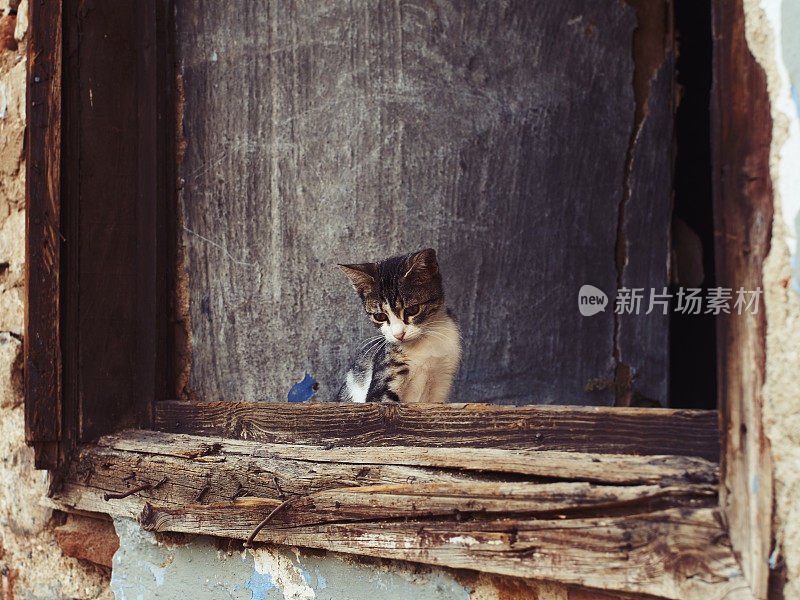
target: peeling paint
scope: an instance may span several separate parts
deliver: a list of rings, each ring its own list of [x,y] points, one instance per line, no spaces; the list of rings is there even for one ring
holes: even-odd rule
[[[307,583],[300,569],[285,555],[269,547],[261,547],[252,551],[254,562],[255,571],[262,574],[267,574],[278,588],[283,592],[285,600],[314,600],[316,596],[314,590]]]
[[[331,553],[323,553],[274,545],[244,552],[220,551],[218,541],[206,536],[196,536],[181,544],[161,543],[157,537],[143,530],[135,520],[115,519],[115,527],[120,537],[120,549],[114,558],[112,589],[117,600],[134,599],[141,596],[149,600],[168,600],[188,598],[195,600],[371,600],[379,599],[404,600],[469,600],[471,588],[458,580],[453,570],[429,567],[396,561],[364,559]]]
[[[288,395],[288,402],[301,402],[309,400],[317,391],[319,388],[319,383],[306,372],[303,379],[299,382],[293,385]]]
[[[276,587],[272,582],[271,576],[267,573],[261,573],[256,569],[254,569],[253,573],[249,579],[245,582],[245,588],[251,590],[252,594],[252,600],[265,600],[268,591]],[[239,586],[235,586],[234,588],[235,592]]]
[[[316,571],[315,574],[317,578],[317,588],[320,589],[326,589],[327,587],[327,581],[323,575],[318,571]]]

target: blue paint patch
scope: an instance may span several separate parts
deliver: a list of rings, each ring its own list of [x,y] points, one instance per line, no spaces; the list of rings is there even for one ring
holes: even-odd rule
[[[269,574],[262,574],[254,569],[253,573],[249,579],[245,583],[245,588],[250,589],[252,593],[251,600],[265,600],[268,591],[276,587],[272,582]]]
[[[295,384],[291,389],[288,395],[288,402],[301,402],[309,400],[316,392],[319,387],[319,383],[306,372],[303,380]]]
[[[210,309],[210,305],[209,296],[205,295],[207,296],[204,296],[201,302],[201,312],[204,314],[210,315],[211,311]]]
[[[791,87],[790,85],[791,91],[791,93],[798,115],[800,115],[800,97],[797,90],[793,84]]]
[[[757,495],[759,488],[759,476],[756,472],[753,476],[752,480],[751,489],[753,495]]]
[[[327,582],[324,576],[317,570],[316,572],[317,580],[317,585],[318,589],[325,589],[327,586]]]

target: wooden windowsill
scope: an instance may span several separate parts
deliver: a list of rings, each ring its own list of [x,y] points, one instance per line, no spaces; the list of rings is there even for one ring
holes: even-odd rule
[[[47,502],[63,510],[100,512],[136,518],[145,529],[206,534],[246,540],[263,518],[281,506],[254,540],[557,581],[582,586],[675,598],[746,598],[749,593],[730,546],[718,507],[718,462],[695,454],[709,452],[698,445],[689,455],[647,453],[648,445],[627,441],[610,426],[605,439],[563,450],[570,421],[580,414],[585,428],[625,416],[636,421],[649,414],[652,429],[679,431],[695,418],[694,430],[682,432],[687,438],[704,439],[703,415],[695,411],[663,411],[546,407],[516,408],[455,406],[437,407],[452,425],[427,428],[438,432],[440,445],[391,444],[387,425],[356,424],[373,443],[340,440],[323,444],[262,441],[312,431],[312,424],[294,412],[294,432],[282,429],[276,415],[289,406],[166,403],[157,424],[167,425],[179,409],[193,407],[208,426],[227,427],[227,436],[131,430],[101,437],[96,443],[82,445]],[[496,447],[455,447],[447,444],[460,414],[464,430],[472,412],[482,415],[483,428],[496,427]],[[308,416],[332,409],[357,412],[362,417],[387,410],[412,415],[425,407],[290,406]],[[549,417],[534,450],[512,440],[509,431]],[[203,413],[213,409],[227,415],[226,422]],[[395,431],[400,438],[416,426],[409,423]],[[516,422],[495,421],[496,415],[517,416]],[[619,452],[597,451],[597,447],[625,448]],[[263,424],[257,436],[252,429],[254,420]],[[437,422],[428,406],[427,425]]]
[[[216,436],[274,443],[350,446],[416,446],[489,447],[515,449],[578,451],[601,453],[697,456],[718,462],[720,454],[719,415],[717,411],[611,407],[530,405],[520,407],[489,404],[344,404],[330,403],[161,401],[154,403],[154,428],[166,432]]]

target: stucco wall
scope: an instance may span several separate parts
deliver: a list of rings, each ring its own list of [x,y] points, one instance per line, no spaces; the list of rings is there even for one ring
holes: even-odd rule
[[[784,591],[786,600],[800,600],[800,464],[800,368],[800,283],[798,279],[798,226],[800,222],[800,109],[798,105],[798,90],[800,86],[800,0],[745,0],[746,34],[751,51],[766,71],[772,108],[773,130],[770,164],[775,193],[775,213],[771,250],[765,268],[764,279],[767,322],[767,373],[764,414],[774,464],[776,547],[770,559],[772,566],[785,568],[787,583]]]

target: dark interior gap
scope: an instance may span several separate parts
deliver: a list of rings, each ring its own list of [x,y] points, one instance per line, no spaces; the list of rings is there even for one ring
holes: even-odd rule
[[[676,69],[679,99],[675,121],[676,156],[675,161],[672,237],[673,295],[680,288],[701,287],[705,290],[715,286],[710,134],[710,97],[712,82],[711,0],[675,0],[674,9],[676,45],[678,51]],[[669,404],[672,408],[716,409],[716,349],[715,316],[708,314],[684,314],[673,312],[670,322],[670,345]]]

